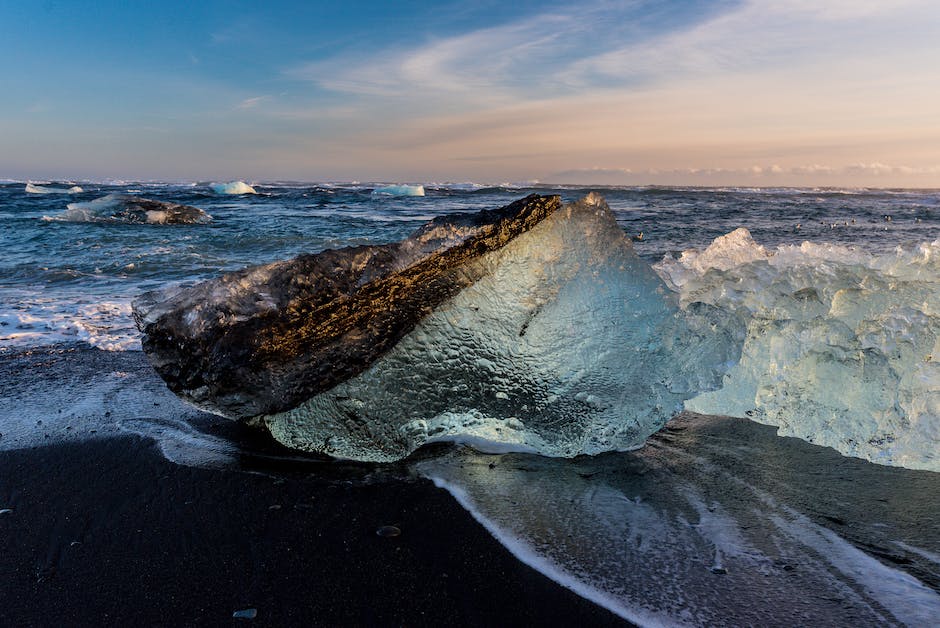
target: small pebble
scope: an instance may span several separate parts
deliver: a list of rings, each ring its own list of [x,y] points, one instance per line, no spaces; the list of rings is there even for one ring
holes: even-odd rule
[[[256,618],[257,614],[257,609],[253,608],[238,610],[233,613],[233,619],[252,619]]]
[[[384,538],[388,538],[397,537],[401,535],[401,531],[398,527],[390,525],[380,526],[376,531],[377,535]]]

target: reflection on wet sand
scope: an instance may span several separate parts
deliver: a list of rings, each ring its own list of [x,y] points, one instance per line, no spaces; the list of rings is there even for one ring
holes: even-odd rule
[[[876,465],[792,438],[777,437],[773,428],[738,419],[686,414],[674,420],[639,451],[565,460],[518,454],[490,456],[464,450],[418,464],[419,471],[449,491],[520,559],[626,618],[642,624],[674,623],[700,625],[888,624],[932,625],[940,615],[940,501],[928,497],[940,495],[940,474]]]

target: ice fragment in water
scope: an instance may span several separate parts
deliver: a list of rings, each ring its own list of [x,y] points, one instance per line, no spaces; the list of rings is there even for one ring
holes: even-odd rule
[[[31,194],[71,194],[82,193],[84,190],[79,186],[72,186],[68,188],[60,188],[37,185],[28,182],[25,187],[25,192]]]
[[[425,196],[425,190],[423,185],[389,185],[375,188],[372,193],[374,195],[399,196]]]
[[[92,201],[69,203],[66,211],[61,214],[43,219],[49,221],[166,224],[199,224],[211,221],[211,216],[199,208],[187,205],[149,199],[131,195],[110,194]]]
[[[213,184],[209,187],[217,194],[228,195],[257,194],[254,188],[243,181],[232,181],[234,182]]]

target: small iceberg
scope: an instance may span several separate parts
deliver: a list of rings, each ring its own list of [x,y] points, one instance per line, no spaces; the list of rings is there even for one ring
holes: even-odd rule
[[[362,461],[388,462],[403,459],[425,443],[447,441],[482,443],[489,448],[567,457],[636,448],[678,411],[686,399],[719,386],[729,365],[737,362],[743,330],[733,315],[707,305],[691,305],[682,312],[658,275],[637,255],[603,198],[595,194],[564,206],[558,196],[531,195],[496,210],[438,216],[400,242],[333,250],[235,271],[190,287],[173,286],[142,295],[132,304],[144,351],[170,389],[189,403],[228,418],[261,423],[280,443],[295,449]]]
[[[69,188],[59,188],[36,185],[28,182],[25,187],[25,192],[31,194],[70,194],[81,193],[85,190],[78,186],[73,186]]]
[[[221,183],[213,184],[210,186],[215,194],[229,195],[258,194],[254,188],[243,181],[234,181],[227,183]]]
[[[425,190],[423,185],[391,185],[375,188],[372,192],[373,196],[381,195],[388,196],[425,196]]]
[[[91,201],[68,203],[66,212],[54,217],[43,216],[43,220],[50,221],[79,222],[110,222],[144,224],[199,224],[211,221],[211,216],[202,210],[192,206],[143,198],[130,195],[111,194]]]

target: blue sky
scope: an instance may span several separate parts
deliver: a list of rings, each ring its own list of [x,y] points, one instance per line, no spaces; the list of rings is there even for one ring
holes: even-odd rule
[[[928,0],[720,0],[553,3],[537,2],[312,2],[0,2],[0,178],[268,179],[426,181],[443,180],[790,185],[940,185],[940,70],[940,6]]]

